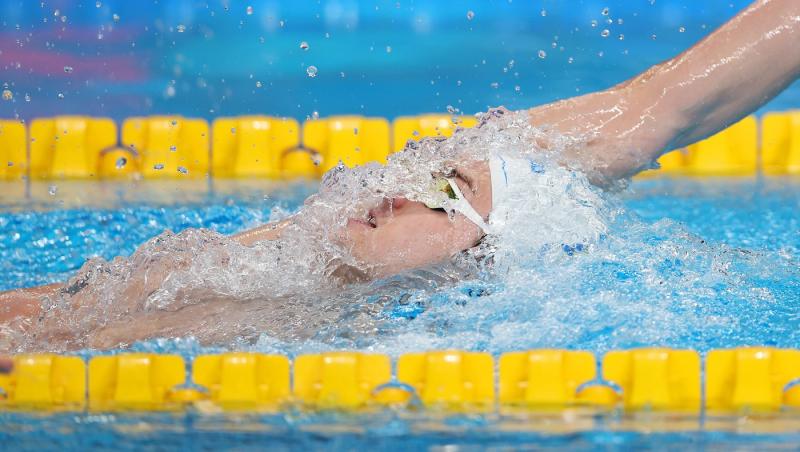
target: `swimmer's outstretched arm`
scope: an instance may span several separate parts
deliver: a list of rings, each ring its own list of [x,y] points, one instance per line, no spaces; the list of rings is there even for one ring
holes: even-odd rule
[[[279,238],[285,227],[292,223],[292,219],[290,218],[279,222],[274,222],[241,232],[232,236],[236,240],[246,246],[250,246],[260,241],[275,240]]]
[[[42,299],[49,296],[55,296],[65,286],[61,283],[50,284],[50,285],[0,292],[0,326],[20,317],[32,319],[40,315]],[[236,234],[232,237],[245,246],[250,246],[257,242],[279,238],[284,228],[292,222],[291,218],[283,221],[271,223]],[[0,358],[0,368],[2,368],[2,362]]]
[[[677,57],[652,67],[637,77],[604,91],[562,101],[532,109],[529,113],[532,124],[538,126],[549,124],[560,132],[577,138],[577,144],[567,151],[566,163],[583,168],[600,183],[630,176],[646,168],[663,153],[687,145],[716,133],[755,110],[783,90],[800,76],[800,0],[758,0],[697,44]]]

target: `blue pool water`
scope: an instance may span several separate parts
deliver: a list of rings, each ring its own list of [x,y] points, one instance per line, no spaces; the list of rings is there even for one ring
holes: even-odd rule
[[[472,277],[462,282],[432,282],[424,277],[376,282],[334,295],[317,295],[332,305],[348,307],[296,340],[274,337],[271,330],[241,346],[290,354],[334,348],[370,348],[394,355],[411,350],[454,346],[496,352],[532,347],[559,347],[597,351],[648,345],[666,345],[700,350],[750,344],[796,347],[800,344],[800,272],[797,265],[800,246],[800,184],[793,179],[640,180],[618,197],[625,214],[615,221],[605,245],[583,253],[565,249],[564,260],[527,271],[543,281],[519,283],[512,276]],[[33,200],[4,199],[0,216],[0,290],[66,280],[90,257],[128,255],[141,243],[164,230],[205,227],[227,234],[294,212],[314,185],[241,184],[208,186],[203,183],[190,190],[148,185],[107,185],[87,203],[70,207],[75,192],[81,192],[81,182],[62,183],[52,196],[47,185],[32,188]],[[145,342],[139,348],[177,351],[190,357],[203,349],[190,340]],[[537,265],[535,259],[519,266]],[[356,312],[367,311],[366,320]]]
[[[259,114],[285,115],[304,120],[309,115],[359,114],[388,117],[425,112],[445,112],[448,105],[470,114],[501,104],[515,110],[608,87],[682,51],[745,7],[749,0],[729,0],[724,2],[595,0],[550,1],[469,0],[453,4],[444,1],[324,0],[310,2],[201,0],[52,0],[44,2],[9,0],[0,3],[0,83],[12,93],[13,100],[0,102],[0,117],[30,118],[71,113],[109,116],[115,119],[157,113],[174,113],[210,119],[224,115]],[[800,85],[796,84],[766,107],[780,111],[800,105]],[[319,69],[316,78],[309,78],[305,72],[311,64]],[[308,50],[300,50],[301,41],[308,43]]]

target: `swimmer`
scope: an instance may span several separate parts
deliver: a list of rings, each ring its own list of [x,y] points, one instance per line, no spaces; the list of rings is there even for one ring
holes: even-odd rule
[[[552,103],[523,112],[532,126],[548,128],[553,134],[538,137],[535,149],[563,148],[558,164],[585,173],[595,185],[607,187],[654,166],[655,160],[666,151],[685,146],[716,133],[763,105],[800,76],[800,2],[793,0],[758,0],[689,50],[607,90]],[[502,232],[504,213],[515,207],[507,199],[513,188],[526,187],[533,193],[541,170],[534,160],[505,155],[499,150],[474,161],[459,161],[426,175],[430,180],[430,195],[388,196],[348,218],[340,232],[330,238],[348,251],[355,264],[341,265],[330,273],[346,281],[378,279],[444,261],[477,245],[484,237]],[[113,309],[142,314],[96,327],[103,330],[87,340],[71,342],[71,347],[113,347],[164,334],[190,332],[180,320],[186,317],[216,319],[246,315],[246,310],[234,302],[185,303],[172,310],[157,310],[143,300],[169,282],[173,261],[149,258],[138,264],[141,271],[126,276],[122,305]],[[97,276],[88,270],[85,276],[60,284],[0,293],[0,347],[15,347],[12,341],[3,344],[3,336],[41,334],[40,349],[55,348],[54,335],[44,321],[55,299],[68,300],[62,308],[78,319],[102,299],[84,295]],[[253,247],[281,239],[309,213],[302,211],[286,220],[249,230],[232,237],[240,246]],[[515,114],[499,108],[484,115],[484,122]],[[180,265],[189,265],[193,251],[181,250],[186,256]],[[91,333],[60,331],[57,337]],[[336,177],[330,177],[323,184],[336,184]],[[215,265],[227,265],[224,257]]]

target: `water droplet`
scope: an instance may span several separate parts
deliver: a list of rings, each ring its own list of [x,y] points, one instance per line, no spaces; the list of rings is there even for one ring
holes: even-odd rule
[[[64,68],[63,68],[65,73],[72,73],[73,71],[73,67],[69,66],[64,66]]]
[[[118,23],[120,20],[120,16],[116,13],[112,15],[112,18],[115,23]]]
[[[58,92],[57,97],[59,100],[63,100],[65,96],[64,95],[63,93],[59,93]]]
[[[547,55],[545,51],[543,50],[539,50],[538,53],[538,57],[541,59],[545,59]]]
[[[318,72],[318,71],[317,67],[312,65],[313,66],[308,66],[308,68],[306,70],[308,77],[313,78],[317,76]]]
[[[158,163],[159,164],[156,164],[152,167],[156,170],[162,170],[164,168],[164,164]]]
[[[177,171],[183,174],[188,174],[188,170],[187,168],[182,166],[178,166],[177,169]]]
[[[256,83],[256,87],[259,88],[263,87],[262,86],[262,82],[261,81],[257,81]]]
[[[175,145],[171,145],[169,149],[171,152],[175,152],[177,151],[177,147]]]
[[[601,31],[601,36],[604,38],[608,37],[610,35],[610,31],[607,29],[605,29]]]
[[[182,33],[185,32],[186,28],[185,25],[181,24],[179,24],[176,29],[178,33]]]
[[[49,195],[54,196],[56,195],[58,188],[56,185],[50,185],[48,189],[48,191]]]
[[[466,15],[467,20],[472,21],[475,15],[475,14],[472,10],[469,10]]]
[[[678,31],[681,33],[684,33],[686,31],[685,27],[681,26]]]
[[[253,7],[251,6],[247,6],[246,9],[246,14],[248,15],[252,15],[254,11]]]
[[[13,100],[13,94],[10,90],[6,89],[5,88],[2,92],[2,99],[5,101],[9,101]]]
[[[606,7],[601,11],[601,14],[604,16],[608,16],[609,14],[609,9],[610,8]]]
[[[306,41],[302,41],[299,46],[301,50],[306,51],[309,49],[309,45]]]
[[[127,163],[127,159],[124,157],[120,157],[116,160],[115,167],[115,168],[119,170],[125,167]]]

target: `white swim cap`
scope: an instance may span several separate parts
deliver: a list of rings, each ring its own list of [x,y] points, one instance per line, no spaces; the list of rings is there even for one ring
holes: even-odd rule
[[[543,166],[527,158],[512,157],[493,154],[489,159],[492,194],[492,206],[488,224],[467,200],[461,192],[453,179],[447,179],[452,196],[448,203],[448,208],[460,213],[473,223],[482,229],[484,233],[489,234],[497,233],[499,228],[505,225],[505,221],[508,216],[504,213],[498,213],[502,204],[507,201],[513,191],[514,185],[526,184],[529,188],[533,186],[530,179],[533,175],[545,173]]]

